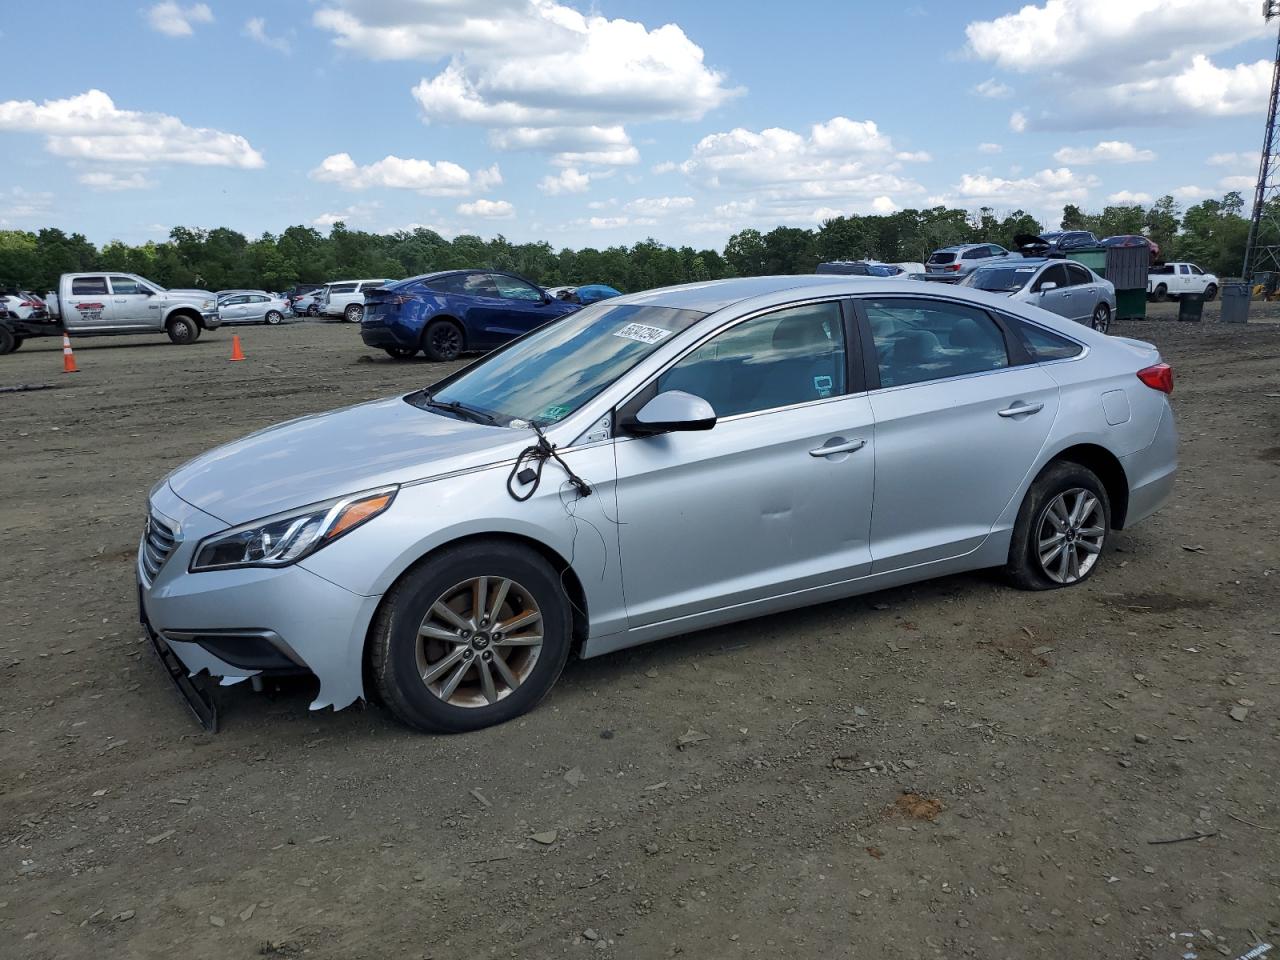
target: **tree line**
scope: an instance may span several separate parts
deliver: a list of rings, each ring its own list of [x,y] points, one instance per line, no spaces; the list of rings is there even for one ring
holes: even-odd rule
[[[98,248],[81,234],[48,228],[32,231],[0,230],[0,288],[54,290],[60,273],[99,270],[134,272],[167,287],[287,289],[300,282],[318,283],[341,278],[400,278],[445,269],[480,268],[511,271],[544,285],[605,283],[626,291],[735,276],[810,273],[822,261],[841,259],[924,262],[932,250],[955,243],[992,242],[1013,249],[1016,234],[1038,234],[1055,227],[1093,230],[1097,235],[1146,234],[1160,244],[1166,259],[1188,259],[1223,277],[1239,274],[1249,227],[1240,194],[1232,191],[1220,200],[1207,200],[1181,211],[1172,196],[1163,197],[1150,205],[1112,205],[1094,215],[1067,204],[1060,225],[1046,226],[1021,209],[1002,216],[985,207],[975,213],[955,208],[908,209],[885,215],[849,215],[826,220],[817,230],[782,225],[766,232],[746,228],[730,237],[723,251],[669,246],[651,238],[629,246],[555,250],[548,242],[513,243],[501,235],[489,240],[464,234],[449,240],[426,228],[383,234],[352,230],[339,221],[325,234],[310,226],[294,226],[253,239],[228,228],[173,227],[167,240],[133,245],[113,240]]]

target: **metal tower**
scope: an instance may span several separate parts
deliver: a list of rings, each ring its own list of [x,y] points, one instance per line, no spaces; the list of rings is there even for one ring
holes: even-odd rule
[[[1280,106],[1280,34],[1278,34],[1269,105],[1252,212],[1252,216],[1242,273],[1243,279],[1251,284],[1255,273],[1268,271],[1280,273],[1280,153],[1280,118],[1277,111]],[[1280,0],[1262,0],[1263,14],[1268,23],[1280,17]]]

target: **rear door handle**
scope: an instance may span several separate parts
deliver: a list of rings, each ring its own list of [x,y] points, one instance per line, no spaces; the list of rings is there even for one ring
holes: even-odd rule
[[[810,450],[809,453],[811,457],[820,458],[835,454],[853,452],[858,450],[865,446],[865,440],[856,438],[845,442],[824,446]]]
[[[1030,404],[1017,403],[1007,408],[997,411],[999,416],[1004,418],[1008,418],[1026,415],[1031,415],[1039,412],[1044,408],[1044,403],[1034,403]]]

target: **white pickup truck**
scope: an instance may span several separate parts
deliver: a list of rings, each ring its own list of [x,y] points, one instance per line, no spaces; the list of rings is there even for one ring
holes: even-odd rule
[[[58,291],[47,296],[50,317],[58,321],[55,332],[60,335],[63,331],[74,336],[91,336],[148,333],[165,333],[174,344],[189,344],[198,339],[202,331],[216,329],[220,324],[216,298],[212,292],[202,290],[166,289],[139,276],[121,272],[64,273],[60,278]]]
[[[1184,262],[1172,262],[1150,269],[1147,292],[1150,297],[1157,301],[1162,301],[1172,297],[1180,297],[1185,294],[1203,294],[1206,300],[1214,300],[1219,289],[1219,281],[1215,275],[1205,272],[1195,264]]]

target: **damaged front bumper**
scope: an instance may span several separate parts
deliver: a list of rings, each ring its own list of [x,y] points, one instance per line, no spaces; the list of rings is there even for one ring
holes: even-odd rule
[[[203,727],[216,730],[217,713],[213,678],[225,686],[258,676],[313,674],[321,687],[310,709],[342,708],[363,697],[362,664],[365,635],[380,598],[357,595],[296,564],[279,568],[245,568],[189,573],[188,566],[199,541],[229,525],[184,502],[165,483],[151,494],[151,514],[163,522],[174,543],[157,570],[154,554],[148,559],[146,534],[139,546],[137,570],[140,619],[159,658]]]

